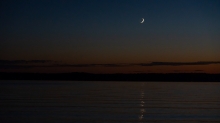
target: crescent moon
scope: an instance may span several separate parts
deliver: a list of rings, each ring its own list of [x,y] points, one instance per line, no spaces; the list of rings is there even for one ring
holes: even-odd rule
[[[141,19],[143,20],[139,23],[144,23],[144,18]]]

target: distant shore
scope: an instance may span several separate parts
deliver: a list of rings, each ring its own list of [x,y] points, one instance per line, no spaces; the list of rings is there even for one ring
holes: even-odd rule
[[[220,74],[216,74],[198,73],[168,73],[164,74],[160,73],[152,73],[144,74],[146,73],[126,74],[102,74],[82,73],[34,73],[5,73],[1,72],[0,75],[0,80],[63,80],[82,81],[153,81],[182,82],[220,82]]]

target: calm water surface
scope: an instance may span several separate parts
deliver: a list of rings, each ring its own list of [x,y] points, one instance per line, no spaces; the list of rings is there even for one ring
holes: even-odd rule
[[[97,82],[63,81],[2,81],[0,83],[0,118],[4,122],[13,122],[46,123],[50,122],[55,123],[178,123],[220,123],[220,83],[206,82],[136,82]]]

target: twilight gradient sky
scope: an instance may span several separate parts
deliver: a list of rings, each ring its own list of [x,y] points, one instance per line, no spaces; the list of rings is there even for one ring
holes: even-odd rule
[[[0,65],[1,71],[26,72],[81,72],[104,73],[129,73],[142,72],[146,73],[151,72],[197,72],[220,73],[220,0],[1,0],[0,5]],[[145,22],[141,24],[141,18],[145,18]]]

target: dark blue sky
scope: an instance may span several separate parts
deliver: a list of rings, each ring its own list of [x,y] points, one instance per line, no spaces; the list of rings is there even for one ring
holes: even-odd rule
[[[220,0],[127,0],[38,0],[1,0],[0,39],[0,59],[9,60],[29,60],[38,59],[60,61],[67,63],[77,64],[104,63],[142,63],[156,61],[175,61],[180,62],[203,61],[220,61],[220,32]],[[142,18],[146,19],[143,24],[140,23]]]

